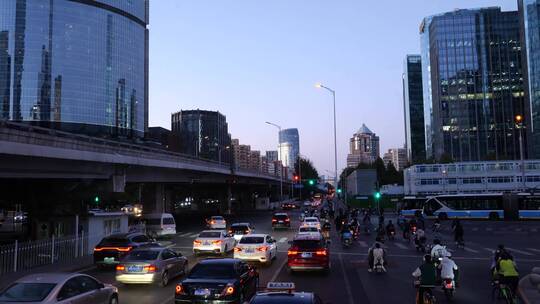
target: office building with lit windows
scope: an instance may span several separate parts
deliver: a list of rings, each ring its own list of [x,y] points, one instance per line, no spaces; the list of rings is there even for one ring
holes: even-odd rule
[[[525,127],[528,121],[528,106],[524,98],[524,88],[521,46],[519,15],[517,11],[502,11],[497,7],[476,9],[463,9],[425,18],[420,27],[422,59],[422,75],[424,87],[424,117],[427,158],[433,157],[437,160],[443,159],[457,161],[520,159],[519,140],[519,130],[514,123],[514,117],[519,114],[525,115]],[[527,144],[527,137],[524,131],[525,147]]]
[[[412,163],[420,163],[426,160],[424,112],[423,103],[422,68],[420,55],[407,55],[404,63],[403,84],[404,117],[405,127],[405,134],[407,159]]]
[[[284,129],[279,132],[279,138],[278,159],[282,162],[283,166],[287,167],[294,171],[294,168],[300,152],[299,139],[299,134],[298,129],[294,128],[290,128],[288,129]]]
[[[34,124],[73,132],[99,136],[142,137],[147,128],[148,112],[148,0],[96,0],[92,1],[74,0],[1,0],[0,5],[0,119]]]

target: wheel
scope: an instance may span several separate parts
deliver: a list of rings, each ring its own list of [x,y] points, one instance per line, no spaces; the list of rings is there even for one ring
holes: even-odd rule
[[[168,285],[169,281],[169,276],[167,271],[165,271],[162,275],[160,284],[162,287],[166,287]]]
[[[495,212],[491,212],[489,215],[489,219],[495,221],[499,220],[499,214]]]
[[[451,301],[453,299],[453,295],[454,295],[453,291],[448,289],[444,289],[445,297],[446,295],[447,300]]]
[[[448,215],[446,213],[442,212],[438,214],[439,221],[440,220],[446,220],[448,219]]]
[[[109,304],[116,304],[120,303],[118,301],[118,297],[115,295],[113,295],[109,300]]]

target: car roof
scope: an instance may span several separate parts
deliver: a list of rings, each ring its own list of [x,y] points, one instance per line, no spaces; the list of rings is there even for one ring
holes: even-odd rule
[[[269,235],[267,234],[251,234],[243,236],[244,237],[265,237]]]
[[[199,233],[199,234],[207,232],[221,232],[226,233],[226,230],[204,230]]]
[[[319,233],[311,232],[313,233],[297,234],[294,238],[294,240],[321,240],[322,237],[320,233]]]
[[[294,292],[290,293],[285,291],[281,291],[279,292],[269,292],[257,293],[254,299],[259,300],[257,299],[263,298],[264,303],[270,303],[291,304],[309,304],[313,303],[314,294],[310,292]]]
[[[229,258],[206,258],[208,259],[204,259],[198,262],[200,264],[234,264],[240,262],[240,260],[239,259]]]
[[[250,226],[250,223],[244,222],[240,222],[242,223],[235,223],[231,224],[231,228],[233,226]]]
[[[56,273],[43,273],[31,274],[20,279],[15,282],[22,283],[56,283],[56,284],[64,282],[71,278],[75,276],[84,275],[79,273],[63,273],[60,272]]]
[[[286,213],[281,212],[279,213],[274,213],[274,216],[283,215],[288,216],[288,214]]]
[[[131,251],[130,254],[131,252],[144,251],[157,251],[159,252],[164,250],[168,248],[159,246],[157,246],[141,246],[143,247],[139,247]]]
[[[222,216],[218,215],[216,216],[211,216],[211,218],[225,218]]]
[[[304,221],[308,219],[316,219],[318,222],[319,218],[315,217],[306,217],[305,216]]]

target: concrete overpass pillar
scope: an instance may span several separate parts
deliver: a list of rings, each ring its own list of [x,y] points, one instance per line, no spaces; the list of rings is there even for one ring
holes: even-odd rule
[[[144,206],[144,210],[155,213],[159,213],[170,212],[172,199],[172,191],[163,184],[155,183],[157,184],[145,184],[142,195],[142,199]]]

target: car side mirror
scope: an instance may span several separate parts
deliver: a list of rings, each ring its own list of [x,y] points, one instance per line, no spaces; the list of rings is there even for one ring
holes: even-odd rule
[[[99,283],[99,288],[101,289],[105,288],[105,285],[103,283]]]

